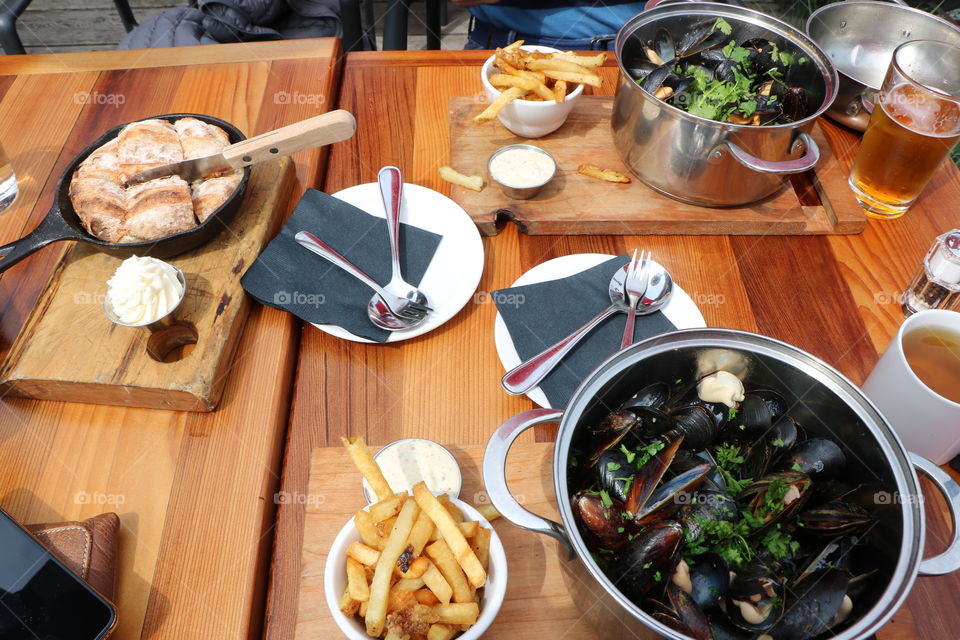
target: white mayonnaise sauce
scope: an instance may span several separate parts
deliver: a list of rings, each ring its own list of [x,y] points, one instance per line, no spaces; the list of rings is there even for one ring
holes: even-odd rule
[[[513,188],[527,188],[541,185],[550,179],[555,170],[555,164],[551,157],[542,152],[520,147],[511,148],[499,153],[492,158],[489,165],[489,170],[492,177],[500,183]]]
[[[117,319],[126,324],[141,325],[157,321],[171,312],[181,300],[185,290],[178,278],[176,269],[169,264],[151,257],[141,257],[133,256],[123,261],[108,282],[107,296],[111,307]]]
[[[438,444],[428,440],[417,438],[412,438],[391,443],[379,451],[374,457],[390,487],[395,492],[407,492],[416,483],[422,480],[432,492],[452,494],[455,498],[459,493],[462,481],[460,470],[452,454]],[[364,481],[364,491],[368,498],[374,497],[373,493]]]

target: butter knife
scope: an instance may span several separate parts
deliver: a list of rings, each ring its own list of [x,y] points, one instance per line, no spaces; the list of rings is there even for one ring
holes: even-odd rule
[[[133,175],[126,182],[127,186],[170,175],[178,175],[189,183],[213,173],[240,168],[307,149],[318,147],[348,139],[354,135],[356,128],[355,118],[349,111],[335,110],[242,141],[224,148],[221,153],[151,168]]]

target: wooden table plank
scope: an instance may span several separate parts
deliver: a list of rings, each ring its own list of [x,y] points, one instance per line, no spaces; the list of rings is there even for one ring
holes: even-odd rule
[[[281,489],[294,494],[306,492],[311,449],[336,444],[340,435],[363,434],[374,447],[404,436],[425,436],[443,442],[482,445],[499,422],[533,405],[528,400],[506,396],[497,383],[503,372],[493,347],[492,332],[495,311],[487,292],[506,286],[526,270],[550,258],[580,252],[620,253],[632,247],[650,248],[701,307],[708,325],[768,333],[816,353],[860,383],[900,322],[899,312],[882,296],[902,290],[934,235],[956,224],[960,173],[946,165],[914,210],[900,222],[870,221],[863,235],[831,238],[628,237],[527,237],[508,227],[496,238],[484,238],[486,265],[474,302],[443,328],[414,340],[392,345],[362,345],[335,339],[310,327],[303,329]],[[396,162],[411,181],[449,194],[449,188],[436,177],[436,167],[449,160],[446,105],[450,97],[480,93],[479,66],[490,52],[361,52],[347,56],[340,106],[355,111],[362,128],[352,143],[333,149],[324,189],[330,192],[374,179],[377,168]],[[282,640],[294,637],[304,515],[303,505],[285,504],[279,507],[268,606],[267,639]],[[942,631],[960,629],[958,577],[918,578],[909,602],[879,634],[880,639],[946,638]],[[824,131],[847,169],[858,144],[852,133],[824,121]],[[942,507],[932,511],[928,538],[943,540],[947,534]],[[550,440],[552,427],[538,428],[536,439]],[[381,129],[367,130],[364,123],[383,123]],[[406,96],[417,96],[413,106]],[[602,92],[612,92],[612,82]]]
[[[119,628],[112,637],[124,640],[139,638],[253,638],[261,633],[274,510],[300,327],[290,315],[258,306],[252,310],[229,371],[220,409],[208,415],[4,398],[0,402],[0,504],[23,523],[85,518],[106,511],[118,511],[121,521],[118,591]],[[324,40],[203,47],[139,52],[0,58],[0,88],[0,139],[15,150],[15,165],[23,192],[21,201],[0,219],[3,242],[16,238],[46,213],[61,169],[89,141],[114,124],[160,113],[179,111],[205,112],[232,121],[250,135],[327,110],[338,93],[339,42]],[[0,349],[6,349],[48,276],[58,249],[50,246],[0,277],[5,306],[0,314]],[[286,212],[325,167],[326,150],[296,154],[298,184]],[[311,101],[288,105],[274,94],[298,92],[314,97]],[[102,97],[85,104],[73,99],[76,91]],[[83,326],[64,327],[82,339]]]

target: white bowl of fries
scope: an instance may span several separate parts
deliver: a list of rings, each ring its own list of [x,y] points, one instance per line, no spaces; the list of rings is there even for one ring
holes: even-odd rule
[[[522,40],[502,49],[486,60],[481,70],[481,77],[490,105],[473,120],[482,125],[496,116],[507,129],[520,137],[537,138],[553,132],[563,125],[586,84],[599,87],[603,79],[595,70],[605,60],[605,53],[583,56],[543,46],[533,45],[521,46]]]
[[[345,440],[346,448],[380,500],[363,508],[340,530],[330,549],[324,571],[324,591],[332,617],[344,635],[352,640],[367,640],[371,637],[399,640],[407,636],[429,640],[475,640],[482,637],[498,613],[506,591],[507,566],[504,548],[488,520],[475,508],[445,494],[434,495],[422,481],[412,486],[412,494],[392,492],[361,438]]]

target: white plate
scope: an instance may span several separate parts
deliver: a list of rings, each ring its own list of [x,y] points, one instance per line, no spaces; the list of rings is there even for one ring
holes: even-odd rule
[[[392,332],[386,342],[398,342],[422,335],[440,326],[455,316],[472,297],[479,283],[482,274],[484,259],[483,245],[477,228],[467,213],[451,199],[437,192],[419,185],[404,183],[400,216],[401,222],[441,235],[441,240],[419,287],[425,293],[433,310],[422,323],[410,329]],[[367,183],[342,190],[331,195],[382,219],[386,218],[378,183]],[[353,334],[337,325],[325,324],[314,324],[318,329],[334,336],[357,342],[370,343],[375,342]]]
[[[591,253],[562,256],[540,264],[520,276],[511,286],[513,287],[538,283],[550,280],[565,278],[593,267],[617,256]],[[679,329],[705,327],[705,320],[692,298],[674,282],[673,293],[670,300],[661,310],[667,318]],[[522,363],[504,321],[498,312],[495,320],[494,335],[497,352],[505,371],[509,371]],[[527,397],[542,407],[551,408],[547,397],[540,388],[536,387],[528,393]]]

